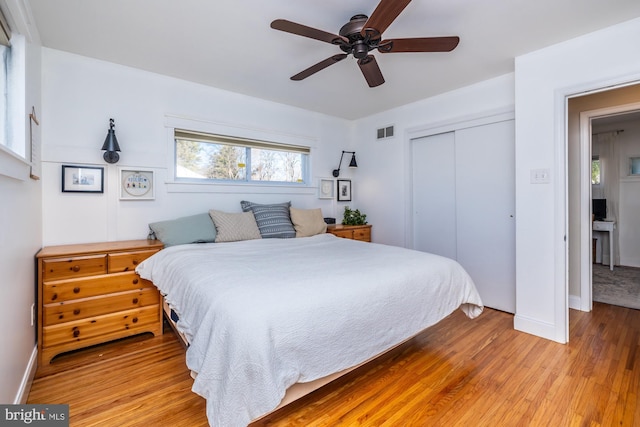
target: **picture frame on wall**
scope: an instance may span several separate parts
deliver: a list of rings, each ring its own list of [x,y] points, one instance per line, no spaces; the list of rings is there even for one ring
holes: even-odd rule
[[[335,184],[333,179],[329,178],[320,178],[318,185],[318,199],[333,199],[335,196]]]
[[[351,180],[337,180],[337,201],[352,201],[352,187]]]
[[[124,169],[120,169],[120,200],[155,200],[155,195],[154,174],[152,170]]]
[[[62,192],[85,193],[104,193],[104,167],[69,165],[62,165]]]

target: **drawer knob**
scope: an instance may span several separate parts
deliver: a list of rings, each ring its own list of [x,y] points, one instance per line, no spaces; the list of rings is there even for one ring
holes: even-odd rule
[[[54,300],[56,300],[58,297],[57,293],[55,293],[53,294],[51,299]]]
[[[136,317],[135,316],[132,320],[133,323],[137,323],[138,322],[138,318]]]
[[[75,272],[81,271],[80,270],[81,267],[78,265],[76,265],[72,267],[72,270]]]
[[[138,260],[134,260],[132,261],[133,265],[136,265],[140,262]]]
[[[76,315],[80,314],[80,309],[74,309],[73,314]]]
[[[74,292],[76,294],[80,292],[80,288],[78,287],[76,287],[73,289],[73,294]]]
[[[73,331],[73,335],[74,337],[78,337],[80,335],[80,331],[76,329],[76,330]]]
[[[134,298],[133,300],[133,304],[137,304],[139,300],[137,299],[139,298]]]
[[[139,281],[136,277],[133,281],[133,284],[138,284]]]

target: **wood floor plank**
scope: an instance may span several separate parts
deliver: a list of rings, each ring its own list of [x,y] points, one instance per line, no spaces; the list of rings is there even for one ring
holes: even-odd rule
[[[591,313],[570,311],[570,343],[563,345],[513,330],[513,315],[488,309],[478,319],[470,320],[458,312],[379,359],[361,367],[331,384],[253,423],[251,427],[268,426],[482,426],[520,426],[543,425],[583,426],[640,425],[640,311],[596,303]],[[137,336],[59,356],[54,362],[64,367],[62,372],[34,379],[28,403],[66,403],[70,405],[70,425],[75,426],[206,426],[205,401],[190,390],[193,382],[186,367],[184,350],[169,327],[163,337]]]

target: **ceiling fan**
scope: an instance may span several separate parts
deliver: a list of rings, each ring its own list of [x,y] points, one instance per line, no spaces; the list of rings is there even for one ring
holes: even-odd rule
[[[358,64],[369,86],[374,87],[382,85],[385,81],[376,60],[369,52],[376,49],[381,53],[416,52],[450,52],[459,44],[459,36],[445,37],[403,38],[382,40],[382,34],[412,0],[381,0],[370,17],[360,14],[353,16],[348,23],[343,26],[337,35],[283,19],[274,20],[271,24],[271,28],[337,45],[344,53],[334,55],[310,67],[291,77],[295,81],[302,80],[344,59],[351,53],[358,60]]]

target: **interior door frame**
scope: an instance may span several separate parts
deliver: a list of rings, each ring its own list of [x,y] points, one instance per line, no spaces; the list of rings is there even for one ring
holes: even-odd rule
[[[579,122],[580,130],[580,223],[580,310],[588,312],[592,310],[593,305],[592,286],[592,228],[591,224],[592,212],[591,200],[592,196],[591,187],[592,131],[591,123],[593,119],[640,110],[640,102],[638,102],[580,112]]]

